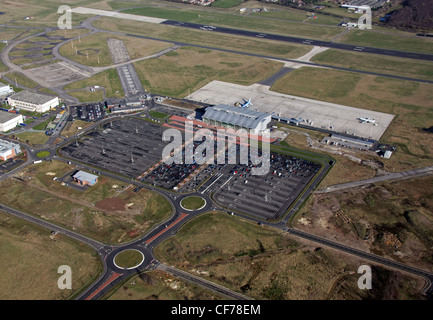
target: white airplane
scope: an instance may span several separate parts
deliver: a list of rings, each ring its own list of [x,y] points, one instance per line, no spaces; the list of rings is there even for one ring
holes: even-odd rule
[[[375,121],[375,119],[367,118],[358,118],[361,123],[374,123]]]

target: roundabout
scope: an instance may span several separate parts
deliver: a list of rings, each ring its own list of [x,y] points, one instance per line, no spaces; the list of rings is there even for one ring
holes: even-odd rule
[[[123,270],[129,270],[134,269],[140,266],[144,262],[145,258],[143,253],[136,249],[128,249],[118,252],[113,259],[113,262],[116,267]]]
[[[187,211],[194,211],[203,209],[206,205],[207,204],[206,200],[202,197],[198,196],[188,196],[186,197],[181,199],[180,204],[181,208]]]

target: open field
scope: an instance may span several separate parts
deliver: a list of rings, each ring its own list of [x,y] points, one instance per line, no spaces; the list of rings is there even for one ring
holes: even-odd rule
[[[98,183],[94,186],[82,191],[62,184],[58,181],[53,181],[54,176],[60,178],[64,176],[67,183],[67,178],[76,167],[58,161],[44,162],[30,166],[17,175],[22,181],[12,178],[1,182],[0,201],[18,209],[39,216],[52,222],[106,243],[118,243],[130,240],[149,230],[156,224],[167,218],[171,215],[171,206],[163,197],[150,191],[143,189],[138,193],[122,188],[125,184],[119,181],[100,176]]]
[[[61,14],[57,14],[58,7],[62,4],[54,0],[47,0],[42,2],[37,0],[18,0],[16,1],[2,1],[1,12],[6,13],[0,16],[0,24],[7,24],[12,23],[16,26],[37,27],[57,27],[57,22]],[[85,6],[94,2],[94,0],[71,0],[66,4],[72,7],[79,5]],[[72,21],[72,27],[77,26],[81,21],[85,20],[85,17],[73,16]],[[27,17],[33,17],[29,19],[24,19]]]
[[[182,47],[175,51],[178,55],[168,55],[154,59],[140,61],[134,64],[135,68],[144,88],[152,92],[172,97],[181,98],[196,90],[211,81],[217,79],[223,81],[248,85],[264,79],[270,76],[281,68],[282,63],[272,61],[259,58],[249,57],[240,55],[190,47]]]
[[[235,15],[206,10],[199,12],[195,10],[180,8],[175,9],[159,7],[148,7],[127,10],[123,10],[122,13],[127,13],[132,14],[179,21],[196,23],[208,25],[222,26],[237,29],[263,31],[264,30],[269,33],[307,37],[324,40],[330,39],[340,33],[342,29],[325,26],[318,26],[306,23],[305,24],[293,22],[288,20],[270,19],[265,19],[252,16]]]
[[[432,164],[433,147],[431,143],[432,135],[428,130],[431,126],[431,120],[433,116],[432,99],[433,85],[430,84],[358,74],[340,71],[308,68],[302,68],[293,71],[278,80],[270,89],[278,92],[349,105],[358,108],[383,112],[396,115],[391,124],[381,138],[381,142],[399,146],[390,159],[384,161],[386,171],[402,171],[407,169]]]
[[[433,232],[432,234],[433,218],[431,208],[433,204],[433,195],[432,190],[433,178],[429,176],[414,179],[376,184],[367,187],[322,194],[314,194],[298,214],[293,224],[296,228],[367,251],[423,269],[432,271]]]
[[[91,248],[79,244],[61,235],[56,235],[52,240],[50,231],[26,222],[0,211],[0,257],[0,267],[2,271],[0,275],[1,290],[0,291],[0,300],[63,300],[93,280],[102,267],[97,256]],[[60,276],[56,269],[64,264],[72,268],[72,290],[60,290],[57,286],[57,281]]]
[[[114,64],[111,55],[107,42],[107,38],[112,38],[124,41],[124,43],[128,51],[131,60],[141,58],[159,52],[172,46],[170,43],[157,41],[134,37],[130,37],[105,33],[97,33],[82,37],[78,40],[64,44],[59,50],[60,54],[68,58],[81,64],[95,67],[110,66]]]
[[[421,298],[416,292],[424,282],[399,273],[381,268],[372,267],[375,286],[369,291],[358,290],[356,269],[367,262],[337,252],[298,241],[285,234],[238,219],[223,213],[210,213],[196,218],[181,228],[177,235],[155,247],[155,254],[158,259],[200,276],[257,299],[283,300],[302,299],[408,299]]]
[[[362,46],[366,46],[389,49],[405,51],[425,53],[431,53],[431,48],[433,45],[433,39],[424,37],[423,38],[412,36],[414,35],[407,36],[407,33],[401,33],[393,34],[389,32],[384,33],[380,32],[375,32],[372,30],[365,30],[353,29],[337,40],[340,42]]]
[[[223,298],[214,293],[207,291],[202,288],[163,272],[156,270],[143,273],[132,278],[124,284],[111,292],[103,299],[116,300],[219,300]]]
[[[124,96],[124,95],[120,80],[116,69],[109,69],[91,76],[91,77],[76,81],[67,85],[63,89],[69,92],[67,93],[77,98],[82,102],[95,101],[99,101],[103,100],[104,91],[100,90],[90,91],[89,87],[95,86],[99,86],[105,88],[105,98],[115,97],[119,98]],[[78,89],[87,89],[84,91],[68,91],[71,90],[76,90]]]
[[[21,73],[15,72],[10,72],[12,73],[7,73],[7,78],[8,78],[12,81],[14,85],[17,83],[22,86],[29,88],[35,88],[39,86],[39,84],[23,75]]]
[[[115,31],[167,40],[168,41],[176,41],[198,45],[238,51],[284,58],[297,58],[307,53],[311,50],[308,46],[295,44],[285,44],[277,41],[263,40],[258,40],[247,37],[214,33],[210,38],[208,31],[196,30],[191,30],[184,28],[179,33],[179,28],[172,26],[124,20],[111,19],[104,17],[93,22],[93,25],[101,29],[106,30]]]
[[[34,146],[37,145],[41,145],[45,144],[48,140],[49,137],[43,132],[24,132],[22,133],[16,134],[16,138],[29,144]]]
[[[329,49],[313,57],[311,61],[317,63],[358,70],[371,71],[379,73],[389,74],[414,78],[430,80],[433,79],[433,62],[391,57],[385,57],[380,55],[368,54],[356,52],[344,52],[340,50]]]

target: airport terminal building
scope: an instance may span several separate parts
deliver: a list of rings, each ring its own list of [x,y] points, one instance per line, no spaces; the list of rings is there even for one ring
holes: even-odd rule
[[[264,132],[271,120],[271,115],[263,112],[256,111],[251,109],[232,106],[222,104],[215,106],[206,108],[206,110],[202,117],[203,122],[216,126],[232,128],[236,130],[243,129],[257,133]]]
[[[23,116],[20,114],[9,112],[4,111],[0,111],[0,132],[6,132],[14,128],[21,123],[23,123]]]
[[[37,93],[35,93],[28,91],[22,91],[10,96],[7,100],[9,105],[14,107],[17,109],[22,109],[28,111],[42,113],[49,111],[50,109],[59,106],[59,98]]]

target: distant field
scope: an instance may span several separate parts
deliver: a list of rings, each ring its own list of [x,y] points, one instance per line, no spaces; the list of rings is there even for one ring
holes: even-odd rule
[[[412,36],[405,36],[401,34],[393,34],[389,32],[385,33],[379,32],[374,32],[374,30],[363,30],[353,29],[337,41],[339,42],[363,46],[367,46],[397,50],[432,54],[433,39],[423,38]]]
[[[357,286],[358,276],[356,271],[361,263],[359,259],[317,246],[301,242],[297,239],[271,229],[239,219],[223,213],[210,213],[199,216],[182,227],[177,234],[155,247],[155,255],[159,260],[245,294],[255,299],[282,300],[363,299],[379,299],[387,297],[391,299],[408,299],[421,296],[417,293],[423,282],[402,274],[374,267],[374,273],[377,278],[372,290],[359,290]]]
[[[50,230],[44,229],[7,214],[0,212],[0,257],[0,267],[2,271],[0,277],[1,288],[0,295],[0,300],[65,300],[78,290],[89,284],[102,269],[99,258],[92,249],[59,234],[55,239],[50,239]],[[57,268],[63,265],[69,265],[72,270],[72,290],[61,290],[56,286],[60,275]]]
[[[123,91],[117,71],[115,68],[113,68],[101,72],[91,77],[81,80],[72,83],[65,86],[64,90],[84,89],[84,88],[97,85],[101,87],[105,88],[105,98],[114,97],[123,97]],[[88,102],[99,101],[104,99],[103,92],[102,90],[90,91],[88,89],[85,91],[69,91],[68,94],[77,98],[82,102]]]
[[[39,86],[39,84],[23,75],[21,73],[15,72],[11,72],[6,75],[15,85],[15,81],[20,85],[29,88],[35,88]]]
[[[384,162],[387,170],[394,171],[403,170],[424,165],[431,165],[433,158],[433,145],[431,144],[432,134],[425,130],[431,127],[431,120],[433,116],[433,85],[431,84],[393,79],[340,71],[314,68],[303,68],[293,71],[278,80],[272,87],[274,91],[342,104],[359,108],[378,111],[397,115],[382,137],[380,141],[399,146],[392,157]]]
[[[182,47],[176,51],[178,55],[163,56],[156,59],[146,60],[135,63],[134,65],[144,87],[153,92],[164,95],[179,98],[183,97],[213,80],[218,80],[248,85],[259,81],[268,77],[277,71],[282,67],[282,63],[280,63],[264,59],[191,47]]]
[[[114,20],[107,18],[101,18],[94,22],[94,25],[101,29],[147,36],[170,41],[175,41],[237,51],[283,58],[297,58],[305,54],[311,50],[309,46],[294,44],[286,44],[278,41],[260,40],[247,37],[214,33],[209,38],[209,32],[198,30],[193,30],[183,29],[180,33],[178,27],[125,20]]]
[[[380,55],[360,53],[358,52],[346,52],[339,50],[329,49],[313,57],[311,61],[323,64],[359,70],[371,71],[379,73],[389,74],[409,77],[429,80],[433,79],[433,62],[384,56]]]
[[[199,12],[195,10],[181,9],[172,9],[160,7],[147,7],[145,8],[129,9],[121,12],[126,13],[147,16],[195,23],[216,25],[247,30],[266,31],[266,32],[287,35],[294,35],[308,37],[316,39],[330,39],[343,31],[338,28],[323,26],[317,26],[313,24],[303,23],[305,24],[288,21],[284,21],[276,19],[261,19],[254,16],[246,16],[229,14],[207,11],[203,11]]]
[[[163,50],[171,46],[172,44],[166,42],[162,42],[150,40],[111,34],[107,33],[97,33],[88,36],[84,36],[78,40],[74,40],[73,47],[71,42],[67,43],[61,47],[59,51],[61,55],[84,65],[99,67],[113,65],[112,57],[107,44],[107,38],[115,38],[124,41],[125,45],[128,50],[129,55],[132,60],[153,54]]]

